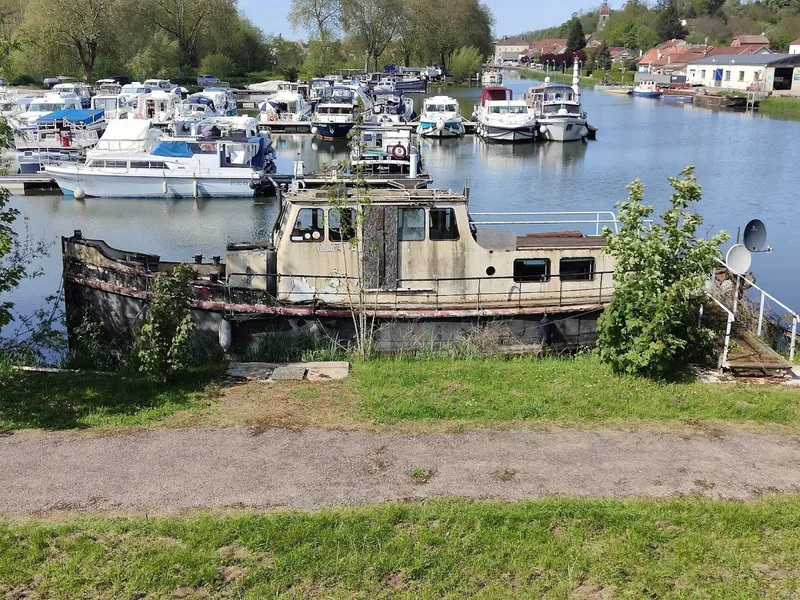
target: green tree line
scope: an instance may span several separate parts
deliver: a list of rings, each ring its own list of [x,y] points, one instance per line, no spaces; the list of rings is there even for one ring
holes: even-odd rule
[[[599,30],[599,8],[578,14],[568,21],[556,27],[532,31],[522,34],[531,41],[554,38],[568,38],[577,19],[584,31],[611,46],[624,47],[634,51],[645,51],[662,42],[675,38],[685,39],[692,43],[708,43],[718,46],[729,45],[732,39],[740,35],[763,34],[771,41],[772,48],[777,51],[787,51],[791,41],[800,37],[800,0],[764,0],[747,2],[742,0],[659,0],[655,3],[642,0],[628,0],[620,10],[612,10],[606,26]]]

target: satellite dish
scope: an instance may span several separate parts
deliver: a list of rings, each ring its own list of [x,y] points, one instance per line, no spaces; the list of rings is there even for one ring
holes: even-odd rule
[[[761,250],[766,242],[767,233],[766,231],[766,227],[762,221],[758,219],[751,220],[746,226],[743,235],[743,245],[750,251],[756,252]]]
[[[728,250],[725,261],[728,268],[733,272],[740,275],[746,273],[751,264],[752,257],[750,252],[747,247],[742,244],[736,244]]]

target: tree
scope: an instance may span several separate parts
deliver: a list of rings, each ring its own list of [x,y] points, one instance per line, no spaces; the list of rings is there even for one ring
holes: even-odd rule
[[[64,50],[75,53],[80,64],[84,80],[91,81],[95,63],[104,43],[110,39],[110,13],[114,10],[116,0],[30,0],[25,13],[25,22],[27,30],[37,39],[49,39]]]
[[[289,19],[294,29],[305,28],[312,32],[319,40],[325,40],[333,37],[339,20],[341,9],[341,0],[292,0],[289,15]]]
[[[233,73],[234,67],[233,63],[229,57],[221,53],[214,53],[205,56],[201,62],[200,71],[203,73],[211,74],[219,78],[229,77]]]
[[[454,52],[451,62],[450,70],[455,81],[460,82],[465,81],[479,70],[483,62],[483,58],[476,47],[462,47]]]
[[[659,9],[658,18],[656,24],[656,32],[661,42],[673,39],[681,39],[686,36],[686,31],[681,23],[677,8],[676,0],[660,0],[658,7]]]
[[[399,26],[403,9],[402,0],[341,0],[341,24],[344,31],[355,39],[365,54],[367,62],[365,70],[369,70],[368,61],[373,59],[374,71],[378,71],[378,59],[392,40]]]
[[[404,2],[402,11],[399,16],[398,26],[396,36],[397,46],[403,58],[402,63],[406,66],[411,66],[412,59],[417,49],[419,32],[417,26],[417,21],[411,7],[410,2]]]
[[[569,23],[569,30],[567,42],[567,50],[574,53],[583,49],[586,45],[585,35],[581,21],[577,18],[577,14],[573,16]]]
[[[136,53],[126,64],[126,71],[135,79],[142,81],[150,77],[171,78],[179,75],[180,51],[178,41],[172,38],[165,31],[157,31],[152,37],[148,44]]]
[[[608,70],[612,68],[612,59],[610,49],[607,42],[604,41],[595,54],[594,61],[597,69],[602,70]]]
[[[629,185],[629,200],[618,204],[621,229],[617,235],[606,228],[604,235],[608,243],[607,252],[616,258],[613,298],[598,322],[600,357],[617,372],[660,378],[667,378],[677,373],[702,350],[709,347],[711,332],[698,324],[699,309],[704,303],[704,285],[720,254],[719,246],[729,238],[724,231],[709,239],[697,239],[697,230],[703,221],[700,215],[691,211],[690,206],[701,199],[702,190],[696,181],[693,167],[687,167],[678,177],[668,179],[674,190],[670,200],[670,206],[661,216],[661,223],[646,224],[654,208],[643,204],[644,186],[638,179]]]
[[[232,72],[243,74],[248,72],[266,69],[270,60],[270,53],[261,30],[248,20],[237,16],[237,21],[233,33],[223,46],[222,51],[232,62]]]
[[[184,73],[199,66],[198,44],[201,32],[212,22],[218,21],[223,22],[231,20],[236,10],[234,0],[142,0],[140,6],[148,15],[153,24],[173,37],[178,42],[180,70]]]

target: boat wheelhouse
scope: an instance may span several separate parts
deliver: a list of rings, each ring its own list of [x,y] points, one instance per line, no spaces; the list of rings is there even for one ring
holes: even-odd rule
[[[215,87],[208,87],[201,92],[191,95],[196,97],[199,96],[211,99],[214,105],[215,110],[225,116],[236,116],[238,112],[237,104],[231,88]]]
[[[635,86],[632,91],[633,96],[649,98],[658,98],[663,96],[663,92],[659,86],[653,81],[643,81]]]
[[[170,92],[158,89],[154,89],[151,93],[143,94],[137,98],[133,117],[137,119],[148,119],[152,121],[153,126],[165,128],[169,126],[174,120],[178,106],[181,101],[179,96]]]
[[[75,95],[80,99],[82,108],[89,108],[92,94],[90,86],[77,82],[70,82],[66,83],[60,83],[53,86],[50,92],[65,95]]]
[[[40,172],[45,166],[66,163],[73,163],[83,160],[88,149],[96,145],[106,127],[103,110],[73,109],[65,109],[50,113],[38,118],[34,125],[16,130],[14,140],[20,173],[31,174]]]
[[[132,107],[136,108],[137,104],[138,98],[143,95],[152,93],[154,88],[143,84],[139,82],[133,82],[129,84],[123,85],[121,89],[120,94],[125,97],[128,102]]]
[[[348,167],[349,174],[357,172],[373,185],[379,180],[385,180],[386,186],[408,189],[427,187],[432,180],[431,175],[423,170],[419,149],[414,142],[411,130],[407,128],[372,126],[366,126],[362,129],[360,144],[353,146]]]
[[[417,134],[424,137],[456,137],[464,135],[465,131],[458,101],[454,98],[446,96],[436,96],[425,99],[417,130]]]
[[[120,94],[98,94],[91,99],[91,109],[96,110],[103,110],[105,120],[133,118],[133,109],[130,105],[127,97]]]
[[[312,104],[308,102],[302,94],[296,91],[280,90],[259,105],[260,114],[259,117],[262,122],[286,121],[295,122],[309,121],[313,113],[313,108]]]
[[[456,339],[489,322],[503,324],[517,343],[534,345],[549,337],[552,343],[575,346],[594,342],[597,317],[611,299],[614,258],[603,252],[605,241],[598,229],[604,223],[618,225],[613,213],[561,214],[566,231],[552,231],[560,226],[558,214],[470,215],[465,195],[441,190],[371,191],[369,201],[361,203],[359,194],[343,191],[334,205],[329,191],[304,191],[279,197],[279,212],[269,240],[228,245],[224,261],[196,262],[190,305],[199,330],[215,337],[225,329],[240,349],[261,332],[315,329],[345,340],[352,336],[353,310],[361,311],[376,320],[376,346],[385,351]],[[171,271],[177,263],[164,262],[158,255],[116,250],[102,241],[86,239],[78,232],[62,242],[68,315],[85,314],[104,325],[110,334],[134,331],[140,325],[155,273]],[[530,232],[532,222],[550,223],[550,231]],[[586,234],[574,230],[576,223],[591,223],[592,231]],[[501,220],[507,229],[488,229]]]
[[[344,139],[353,127],[355,115],[358,111],[362,111],[364,115],[368,117],[371,107],[371,102],[361,86],[350,86],[334,85],[326,90],[323,97],[319,99],[311,120],[313,133],[318,137],[325,140]]]
[[[370,118],[370,123],[406,123],[413,120],[416,116],[413,99],[405,97],[402,91],[394,90],[375,90],[372,95],[373,102],[372,109],[372,114]]]
[[[476,107],[474,117],[477,122],[476,131],[478,135],[487,140],[507,142],[530,142],[535,140],[537,132],[537,124],[536,117],[523,100],[513,100],[513,91],[504,87],[485,87],[482,92],[481,103]]]
[[[546,140],[559,142],[578,141],[586,137],[589,132],[587,124],[587,114],[581,109],[580,97],[571,86],[565,84],[553,83],[546,77],[544,85],[531,87],[525,95],[525,101],[536,117],[539,127],[539,137]]]
[[[225,116],[216,110],[213,103],[210,98],[199,96],[192,96],[179,103],[175,110],[175,115],[169,131],[178,136],[190,134],[193,126],[206,119],[223,116]]]
[[[37,97],[31,100],[25,112],[19,113],[15,119],[24,126],[27,125],[34,125],[39,118],[50,113],[57,111],[70,109],[79,110],[83,109],[81,99],[73,94],[50,93]]]

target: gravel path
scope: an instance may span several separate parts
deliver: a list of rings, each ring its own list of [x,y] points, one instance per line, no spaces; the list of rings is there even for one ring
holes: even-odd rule
[[[713,434],[565,430],[550,432],[524,431],[484,431],[456,434],[422,434],[350,432],[311,429],[302,431],[270,430],[255,436],[245,429],[179,429],[146,431],[105,437],[83,433],[21,433],[0,439],[0,513],[43,514],[58,511],[104,511],[147,512],[234,506],[315,508],[437,496],[453,496],[515,500],[556,495],[613,497],[636,496],[664,497],[678,493],[696,493],[719,498],[751,498],[763,492],[800,491],[800,439],[735,431]],[[410,469],[433,471],[427,483],[412,482]]]

